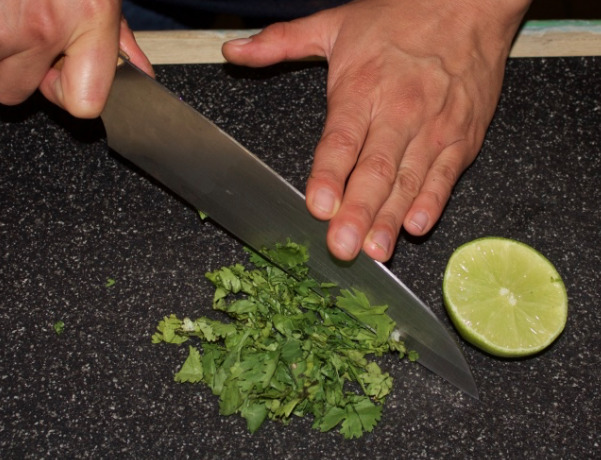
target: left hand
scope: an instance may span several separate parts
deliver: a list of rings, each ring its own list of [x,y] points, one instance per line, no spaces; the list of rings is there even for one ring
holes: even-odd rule
[[[266,66],[283,60],[304,58],[312,55],[326,57],[329,63],[327,116],[321,140],[316,148],[314,161],[306,192],[307,206],[315,217],[330,221],[327,239],[331,254],[342,260],[352,260],[361,249],[374,259],[384,261],[391,257],[401,226],[414,235],[425,235],[439,218],[458,178],[477,155],[499,99],[505,63],[512,40],[530,0],[423,0],[357,0],[345,5],[290,22],[271,25],[255,36],[223,44],[223,54],[230,62],[251,66]]]

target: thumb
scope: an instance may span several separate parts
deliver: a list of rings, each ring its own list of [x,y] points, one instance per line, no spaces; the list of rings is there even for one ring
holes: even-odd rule
[[[104,106],[113,78],[116,66],[118,52],[117,39],[112,45],[100,46],[89,45],[82,40],[66,51],[59,64],[50,69],[40,84],[40,90],[47,99],[63,108],[76,117],[83,118],[94,118],[100,114]]]
[[[327,43],[323,15],[318,14],[311,16],[291,21],[272,24],[257,34],[250,37],[237,39],[224,43],[222,50],[224,57],[231,63],[253,67],[261,67],[287,60],[294,60],[312,56],[326,57],[325,43]]]

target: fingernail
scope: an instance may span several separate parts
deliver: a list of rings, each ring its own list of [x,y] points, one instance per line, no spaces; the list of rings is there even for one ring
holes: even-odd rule
[[[346,225],[340,228],[336,234],[335,240],[340,247],[350,255],[354,255],[359,249],[359,236],[357,231],[354,227]]]
[[[371,242],[375,247],[381,249],[387,256],[391,243],[391,239],[388,232],[382,231],[378,231],[373,233],[371,237]]]
[[[313,205],[321,211],[326,214],[331,214],[334,209],[336,199],[334,193],[329,189],[325,188],[321,188],[316,191],[314,195],[313,201]]]
[[[429,219],[428,214],[422,211],[418,211],[420,212],[415,213],[412,218],[410,222],[411,224],[417,228],[420,232],[424,230],[426,227],[428,223]]]
[[[240,38],[231,40],[227,42],[229,44],[235,46],[242,46],[246,45],[252,41],[252,38],[250,37],[246,38]]]

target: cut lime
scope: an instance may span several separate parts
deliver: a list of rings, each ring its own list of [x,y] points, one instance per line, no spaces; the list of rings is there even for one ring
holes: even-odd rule
[[[501,237],[486,237],[469,242],[456,249],[449,260],[444,274],[443,287],[444,302],[451,319],[461,336],[469,342],[491,354],[504,357],[521,357],[539,352],[552,343],[563,330],[567,319],[567,294],[563,281],[552,263],[536,250],[523,243]]]

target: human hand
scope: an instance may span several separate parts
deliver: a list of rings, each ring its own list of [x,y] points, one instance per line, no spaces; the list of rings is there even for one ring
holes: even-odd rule
[[[1,0],[0,5],[0,103],[8,105],[17,104],[27,99],[37,88],[51,101],[62,107],[76,117],[92,118],[101,114],[114,76],[119,49],[126,53],[133,62],[148,73],[152,74],[152,68],[148,60],[135,42],[133,34],[122,17],[120,0]]]
[[[250,66],[265,66],[284,60],[300,59],[311,55],[326,57],[329,63],[327,116],[321,139],[316,148],[313,166],[306,190],[307,207],[315,217],[330,221],[327,239],[331,254],[342,260],[352,260],[361,249],[374,259],[384,261],[390,258],[401,227],[416,236],[427,234],[438,220],[457,180],[478,153],[499,99],[506,60],[513,37],[531,0],[459,0],[450,2],[446,0],[357,0],[343,6],[290,22],[271,25],[257,35],[223,44],[223,54],[230,62]]]

